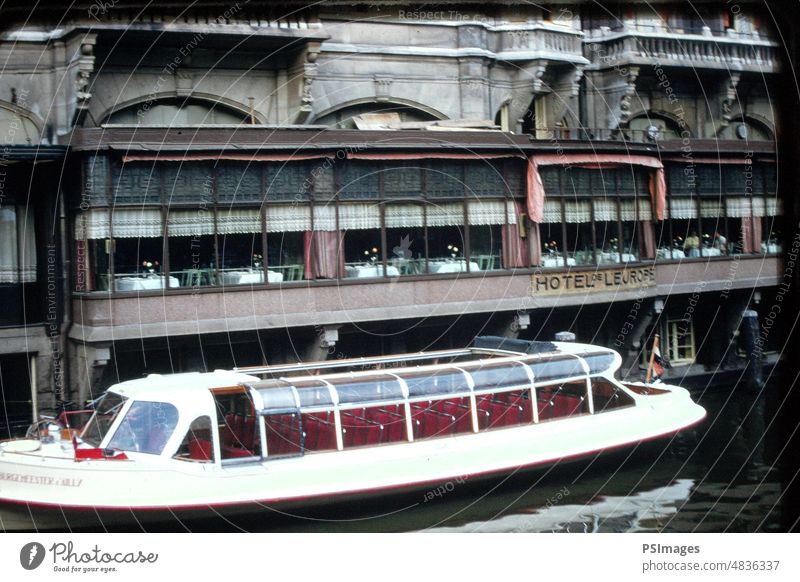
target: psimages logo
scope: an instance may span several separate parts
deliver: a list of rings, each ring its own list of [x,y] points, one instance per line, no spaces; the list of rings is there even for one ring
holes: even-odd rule
[[[30,542],[23,546],[20,552],[20,562],[23,568],[27,570],[33,570],[39,567],[42,563],[45,557],[46,553],[44,546],[42,544],[35,542]]]

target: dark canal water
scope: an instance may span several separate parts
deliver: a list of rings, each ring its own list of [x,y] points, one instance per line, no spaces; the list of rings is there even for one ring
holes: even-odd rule
[[[769,384],[759,399],[738,384],[703,392],[695,391],[694,398],[709,411],[707,420],[672,440],[611,458],[600,458],[571,467],[561,467],[545,472],[517,474],[501,480],[473,482],[453,482],[439,490],[320,511],[303,515],[274,514],[254,520],[223,521],[189,526],[193,531],[363,532],[661,532],[781,532],[781,477],[778,460],[787,452],[782,450],[774,417],[784,398],[781,389]]]

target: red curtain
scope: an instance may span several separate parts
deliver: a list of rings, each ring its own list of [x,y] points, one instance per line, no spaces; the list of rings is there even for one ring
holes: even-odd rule
[[[530,221],[528,231],[528,249],[532,265],[539,266],[541,265],[541,250],[542,248],[539,223],[531,222]]]
[[[533,222],[540,223],[543,217],[544,199],[545,195],[543,185],[539,171],[539,166],[554,165],[579,165],[585,167],[609,167],[609,165],[638,165],[656,169],[655,175],[650,178],[650,192],[652,199],[655,219],[660,221],[664,219],[666,189],[665,176],[663,164],[660,160],[648,156],[636,155],[590,154],[549,154],[532,156],[528,157],[527,186],[527,199],[528,215]]]
[[[655,240],[655,231],[653,223],[649,221],[640,221],[639,224],[641,240],[641,258],[646,259],[655,259],[655,249],[656,245]]]
[[[306,231],[304,237],[305,278],[309,280],[314,279],[336,279],[339,274],[344,272],[344,260],[339,231]]]
[[[523,208],[515,202],[514,206],[517,216],[517,224],[504,224],[501,228],[503,263],[503,268],[524,268],[530,266],[530,255],[527,242],[520,237],[520,227],[519,222],[525,219],[522,212]],[[530,232],[527,236],[531,236]]]
[[[760,217],[743,217],[741,230],[742,248],[742,254],[759,253],[762,239],[762,226]]]

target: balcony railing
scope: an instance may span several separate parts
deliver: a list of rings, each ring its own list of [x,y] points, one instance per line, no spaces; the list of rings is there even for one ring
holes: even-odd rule
[[[591,63],[599,68],[606,68],[634,64],[659,64],[687,67],[722,69],[734,71],[750,71],[764,73],[778,72],[777,44],[768,40],[746,39],[728,37],[682,34],[662,34],[628,31],[587,39],[584,49],[586,57]]]
[[[530,27],[502,31],[500,38],[498,57],[504,60],[509,60],[539,58],[585,63],[582,47],[582,32],[560,27],[547,27],[543,25],[535,25]]]

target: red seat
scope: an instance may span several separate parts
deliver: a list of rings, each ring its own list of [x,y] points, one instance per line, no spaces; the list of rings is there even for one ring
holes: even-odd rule
[[[211,441],[203,439],[192,438],[189,443],[189,458],[192,459],[205,461],[209,461],[213,459],[213,449]]]

